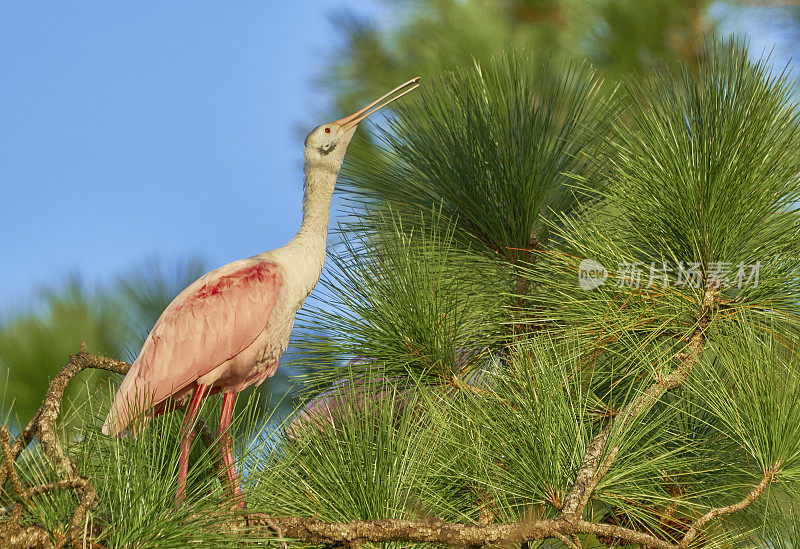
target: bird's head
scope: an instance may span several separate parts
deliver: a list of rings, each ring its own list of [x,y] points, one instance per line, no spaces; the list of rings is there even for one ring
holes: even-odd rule
[[[348,116],[333,122],[316,127],[308,136],[305,141],[305,161],[307,166],[318,167],[327,167],[337,173],[345,156],[346,149],[360,122],[376,111],[418,87],[420,78],[416,77],[392,90],[363,108]]]

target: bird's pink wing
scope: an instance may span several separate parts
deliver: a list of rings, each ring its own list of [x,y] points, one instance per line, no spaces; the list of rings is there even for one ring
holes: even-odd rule
[[[261,262],[226,272],[210,273],[191,286],[168,306],[151,331],[131,369],[121,384],[102,432],[116,434],[123,430],[131,420],[145,410],[160,403],[188,386],[249,346],[266,327],[283,283],[282,276],[277,266],[270,262]]]

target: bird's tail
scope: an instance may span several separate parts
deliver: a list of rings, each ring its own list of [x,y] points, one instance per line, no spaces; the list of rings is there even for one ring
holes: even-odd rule
[[[102,428],[102,433],[108,435],[119,435],[128,428],[135,419],[147,417],[145,412],[152,407],[154,394],[149,391],[137,374],[139,369],[138,365],[135,361],[131,368],[118,389]]]

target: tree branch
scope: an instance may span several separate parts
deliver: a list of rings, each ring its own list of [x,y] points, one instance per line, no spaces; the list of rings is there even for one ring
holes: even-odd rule
[[[574,521],[578,519],[598,482],[601,471],[600,462],[612,433],[618,435],[624,433],[636,419],[658,401],[668,391],[679,387],[691,373],[705,344],[705,335],[710,319],[710,313],[718,301],[718,292],[716,288],[709,287],[705,292],[697,325],[688,343],[689,352],[676,355],[681,361],[678,367],[666,376],[657,376],[655,382],[635,399],[621,409],[605,428],[592,439],[587,449],[576,476],[575,483],[566,496],[562,516],[567,520]]]
[[[571,539],[564,535],[559,533],[555,533],[555,537],[561,541],[565,545],[570,549],[580,549],[580,544],[575,542],[574,539]]]
[[[66,364],[56,375],[51,382],[41,406],[34,417],[16,439],[12,447],[9,443],[8,433],[4,426],[0,432],[4,462],[0,468],[0,489],[10,478],[17,502],[9,520],[0,524],[0,539],[12,547],[52,546],[61,548],[71,540],[85,538],[83,531],[85,515],[97,499],[97,494],[89,479],[80,475],[58,440],[55,424],[61,410],[61,403],[66,387],[76,374],[88,368],[100,369],[123,374],[131,367],[127,363],[108,358],[87,354],[85,343],[81,345],[79,352],[71,356]],[[19,522],[23,509],[32,504],[31,499],[42,492],[70,489],[75,491],[79,501],[67,532],[56,536],[58,540],[54,546],[48,537],[44,538],[40,527],[20,527]],[[48,483],[28,489],[23,488],[16,471],[15,461],[32,440],[34,432],[39,439],[45,454],[61,478],[58,482]]]
[[[588,481],[587,488],[582,497],[578,506],[574,512],[574,516],[581,516],[583,511],[596,487],[609,470],[615,458],[619,451],[619,447],[614,447],[603,465]]]
[[[696,536],[700,530],[713,520],[745,509],[763,494],[767,487],[771,483],[780,464],[776,463],[773,467],[765,471],[761,481],[740,501],[734,504],[728,506],[712,509],[696,520],[691,526],[679,544],[680,548],[685,548]]]
[[[88,354],[85,343],[82,343],[78,353],[70,356],[68,361],[51,381],[41,406],[32,419],[10,445],[8,430],[0,425],[0,445],[2,449],[2,463],[0,467],[0,491],[10,481],[15,495],[16,503],[9,519],[0,523],[0,540],[10,547],[63,547],[68,543],[89,543],[83,531],[85,515],[97,499],[96,491],[88,478],[81,476],[59,442],[56,430],[56,421],[61,411],[61,405],[65,390],[69,383],[77,374],[86,369],[100,369],[123,375],[131,368],[129,363],[106,357]],[[67,533],[55,536],[59,540],[53,545],[46,530],[39,527],[20,527],[19,521],[26,506],[31,506],[32,498],[42,493],[68,489],[74,490],[79,500]],[[38,436],[45,454],[60,477],[58,481],[28,488],[23,487],[16,470],[15,463],[21,453],[33,440],[34,435]],[[206,447],[211,447],[217,441],[201,418],[197,420],[195,427]],[[217,458],[217,471],[222,479],[226,478],[221,460]]]
[[[273,531],[279,527],[282,536],[314,544],[341,545],[366,542],[379,543],[397,541],[473,546],[513,543],[564,537],[569,538],[577,534],[598,534],[611,536],[626,542],[653,549],[681,549],[676,545],[659,539],[649,534],[614,525],[600,524],[584,521],[569,522],[562,519],[542,519],[513,524],[487,525],[483,526],[451,523],[436,519],[420,520],[388,519],[342,523],[325,522],[314,518],[280,517],[259,513],[248,514],[248,524],[249,528],[261,526]]]

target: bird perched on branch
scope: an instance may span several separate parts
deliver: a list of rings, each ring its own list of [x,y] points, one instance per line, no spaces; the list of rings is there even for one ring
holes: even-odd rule
[[[177,501],[184,499],[189,452],[194,433],[193,426],[203,399],[216,393],[224,395],[218,435],[230,490],[237,507],[245,506],[233,459],[229,429],[236,393],[253,384],[259,384],[275,373],[281,355],[287,348],[296,313],[319,280],[325,258],[327,233],[332,194],[348,145],[360,122],[379,109],[418,87],[419,78],[413,78],[348,117],[314,128],[305,141],[304,160],[305,182],[302,224],[296,236],[283,247],[226,265],[204,275],[181,292],[160,316],[119,388],[102,429],[105,434],[120,435],[138,416],[162,413],[174,406],[189,405],[181,431]]]

